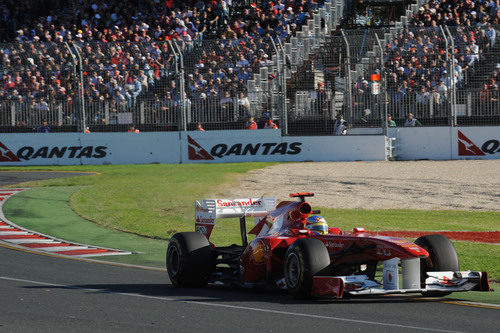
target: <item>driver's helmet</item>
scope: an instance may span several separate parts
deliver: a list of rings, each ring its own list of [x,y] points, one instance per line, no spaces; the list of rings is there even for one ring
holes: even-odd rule
[[[313,215],[309,217],[308,217],[306,221],[305,228],[312,231],[313,233],[322,235],[327,234],[328,234],[328,225],[326,221],[322,216],[317,215]]]

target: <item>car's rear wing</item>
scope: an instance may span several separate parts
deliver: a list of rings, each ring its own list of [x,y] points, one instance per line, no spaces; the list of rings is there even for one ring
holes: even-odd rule
[[[266,215],[277,207],[275,198],[243,198],[241,199],[203,199],[201,203],[199,201],[195,201],[195,230],[204,234],[208,240],[217,219],[222,218],[232,218],[253,217],[258,218]]]

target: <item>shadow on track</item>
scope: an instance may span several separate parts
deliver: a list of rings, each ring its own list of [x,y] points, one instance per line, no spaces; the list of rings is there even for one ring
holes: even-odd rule
[[[340,299],[324,298],[314,298],[306,300],[295,300],[283,290],[245,289],[237,287],[231,287],[213,286],[202,288],[176,288],[169,284],[81,284],[62,286],[58,285],[32,286],[26,286],[23,288],[32,289],[73,289],[86,291],[94,293],[130,294],[148,297],[163,298],[170,300],[192,302],[263,302],[286,305],[295,304],[368,304],[386,303],[388,304],[407,303],[418,301],[423,302],[432,301],[428,299],[423,299],[418,295],[411,296],[407,295],[375,296],[359,296]]]

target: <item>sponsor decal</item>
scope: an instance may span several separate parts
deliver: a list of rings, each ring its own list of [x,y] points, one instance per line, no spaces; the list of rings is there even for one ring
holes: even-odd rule
[[[340,241],[337,242],[333,241],[327,241],[326,240],[325,245],[328,249],[339,249],[344,248],[344,244]]]
[[[247,200],[224,200],[220,199],[216,200],[216,206],[219,207],[243,206],[262,206],[262,201],[260,200],[255,200],[255,201],[251,198]]]
[[[254,260],[256,263],[260,263],[264,261],[265,248],[260,242],[258,243],[257,243],[255,247],[253,247],[252,251],[252,255]]]
[[[0,143],[0,162],[19,162],[20,160],[14,153],[1,142]]]
[[[196,223],[210,224],[214,224],[215,223],[215,219],[212,217],[201,217],[199,216],[195,218]]]
[[[386,256],[388,257],[392,255],[391,250],[384,245],[377,245],[376,248],[376,254],[379,256]]]
[[[458,155],[461,156],[483,156],[486,154],[476,145],[467,137],[459,130],[458,131]],[[493,141],[491,140],[490,140],[486,142]]]
[[[243,156],[250,155],[254,156],[259,155],[274,155],[278,154],[285,155],[297,155],[302,151],[301,142],[290,142],[292,143],[285,142],[279,143],[275,142],[255,143],[251,143],[245,144],[241,143],[237,143],[230,146],[224,143],[217,144],[210,148],[210,153],[206,150],[188,135],[188,156],[189,160],[214,160],[215,158],[223,158],[226,156]]]
[[[106,146],[55,146],[51,147],[47,146],[38,147],[37,149],[31,146],[24,146],[17,150],[16,155],[8,148],[4,144],[0,142],[0,162],[19,162],[23,160],[43,159],[66,158],[102,158],[107,155]]]
[[[203,212],[207,212],[207,213],[211,211],[208,209],[203,208],[197,205],[196,208],[196,212],[200,211]]]
[[[195,231],[200,233],[205,234],[207,233],[207,227],[202,225],[196,225],[195,227]]]

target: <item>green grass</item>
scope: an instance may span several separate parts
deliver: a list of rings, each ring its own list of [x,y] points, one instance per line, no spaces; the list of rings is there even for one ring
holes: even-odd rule
[[[176,232],[194,229],[194,200],[199,200],[207,196],[214,196],[223,195],[225,186],[237,186],[237,177],[253,169],[261,168],[273,164],[269,163],[243,163],[245,164],[189,165],[143,165],[109,166],[55,167],[42,168],[45,170],[72,170],[98,172],[99,174],[92,176],[83,176],[31,182],[24,183],[23,186],[31,187],[50,186],[81,186],[82,188],[71,197],[70,206],[78,215],[107,227],[154,238],[168,239]],[[231,223],[230,227],[233,233],[238,230],[238,225]],[[41,168],[25,168],[34,171]],[[228,236],[221,235],[225,240]]]
[[[351,229],[354,227],[365,227],[366,230],[376,231],[377,230],[428,230],[467,231],[494,231],[500,229],[500,212],[479,212],[452,210],[429,211],[396,209],[378,210],[340,209],[328,209],[322,208],[321,213],[327,220],[329,224],[336,226],[342,229]],[[314,205],[314,198],[311,200]]]

